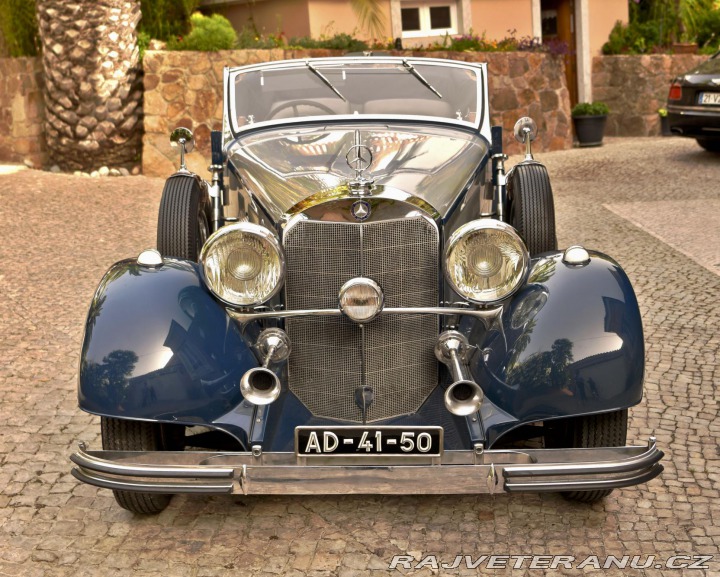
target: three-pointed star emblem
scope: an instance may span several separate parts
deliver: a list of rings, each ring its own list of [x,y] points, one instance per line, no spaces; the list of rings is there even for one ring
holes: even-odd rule
[[[351,210],[352,214],[357,220],[362,221],[366,219],[370,216],[370,206],[368,202],[363,200],[353,203]]]

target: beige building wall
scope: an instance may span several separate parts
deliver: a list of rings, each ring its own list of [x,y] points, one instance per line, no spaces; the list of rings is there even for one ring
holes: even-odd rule
[[[481,36],[484,32],[488,40],[498,40],[508,36],[510,30],[515,30],[516,37],[533,36],[532,0],[471,0],[472,21],[471,26],[474,34]]]
[[[255,0],[246,2],[226,3],[209,1],[203,2],[201,6],[223,15],[229,20],[235,29],[239,31],[253,23],[261,34],[275,34],[282,32],[287,38],[309,36],[311,31],[308,5],[307,1],[295,0]]]
[[[367,30],[361,30],[356,16],[348,0],[248,0],[244,1],[218,0],[203,0],[202,7],[224,14],[238,31],[253,22],[260,33],[267,34],[283,32],[287,38],[305,36],[319,37],[339,33],[348,33],[367,40],[372,38]],[[491,40],[498,40],[509,35],[509,30],[515,30],[517,38],[537,35],[538,25],[533,19],[533,4],[539,5],[542,0],[458,0],[459,25],[466,33],[470,30]],[[598,55],[616,21],[627,22],[629,17],[627,0],[576,0],[578,11],[586,7],[587,30],[581,43],[583,48],[589,50],[589,56]],[[392,0],[382,0],[381,4],[385,27],[383,41],[399,35],[399,13],[400,1],[396,0],[394,23],[391,14]],[[434,40],[428,38],[403,40],[409,46]],[[463,21],[463,15],[470,12],[469,23]]]
[[[627,23],[629,19],[629,9],[627,0],[588,0],[589,6],[589,50],[591,56],[600,55],[602,46],[608,39],[610,32],[618,20]]]
[[[352,8],[351,3],[346,0],[308,0],[309,23],[310,33],[313,38],[318,38],[324,35],[329,36],[339,33],[351,34],[360,39],[371,40],[377,36],[361,28],[356,15]],[[384,22],[384,30],[381,36],[375,38],[379,41],[386,42],[391,36],[390,0],[387,0],[381,3],[381,11]]]

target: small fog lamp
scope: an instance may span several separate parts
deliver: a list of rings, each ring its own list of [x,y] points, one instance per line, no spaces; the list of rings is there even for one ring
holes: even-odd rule
[[[359,323],[372,321],[381,311],[384,303],[384,296],[381,288],[374,280],[367,278],[355,278],[345,283],[341,288],[339,292],[339,306],[342,312],[349,318],[354,321]]]

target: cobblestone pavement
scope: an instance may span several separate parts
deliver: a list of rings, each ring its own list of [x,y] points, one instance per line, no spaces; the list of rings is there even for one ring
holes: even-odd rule
[[[570,503],[553,494],[467,497],[381,497],[251,498],[180,496],[159,517],[137,518],[116,506],[110,492],[78,483],[70,475],[68,457],[79,439],[99,447],[99,421],[77,409],[75,388],[81,328],[95,286],[110,263],[154,244],[155,224],[162,180],[140,177],[91,179],[26,170],[12,175],[0,170],[0,327],[0,575],[25,576],[238,576],[251,575],[324,576],[385,575],[392,555],[437,555],[450,563],[456,554],[563,554],[582,559],[587,556],[656,555],[660,562],[673,555],[716,554],[710,570],[608,570],[602,575],[720,575],[720,433],[717,355],[720,348],[720,276],[703,267],[657,237],[679,244],[688,230],[703,231],[706,245],[718,245],[720,230],[709,228],[701,210],[685,215],[679,200],[717,204],[720,158],[700,150],[692,140],[658,139],[612,139],[602,148],[544,154],[555,186],[560,245],[577,243],[609,253],[625,267],[638,293],[646,330],[647,354],[646,396],[631,412],[629,440],[642,443],[653,430],[666,454],[664,475],[644,485],[617,491],[603,502],[591,506]],[[621,215],[627,203],[670,212],[671,230],[642,229]],[[578,568],[557,570],[554,574],[601,572]],[[447,575],[474,574],[474,569],[440,571]],[[539,575],[544,571],[525,568],[512,574]]]

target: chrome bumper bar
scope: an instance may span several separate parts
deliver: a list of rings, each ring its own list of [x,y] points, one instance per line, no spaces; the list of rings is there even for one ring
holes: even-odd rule
[[[469,316],[479,319],[489,326],[499,318],[503,310],[501,306],[487,309],[480,309],[441,307],[426,307],[384,308],[380,311],[379,315],[411,315],[422,314],[446,316]],[[343,312],[339,309],[282,310],[274,311],[252,312],[240,311],[227,307],[227,312],[230,317],[242,324],[257,320],[281,318],[290,318],[310,316],[342,316]]]
[[[76,464],[71,473],[79,480],[99,487],[117,490],[164,493],[247,494],[301,495],[310,494],[458,494],[587,490],[619,488],[646,482],[660,474],[663,469],[659,462],[663,456],[652,437],[646,446],[582,449],[549,449],[466,451],[446,451],[441,458],[420,460],[414,457],[396,458],[356,458],[321,457],[303,458],[291,453],[144,452],[90,451],[83,446],[70,458]]]

